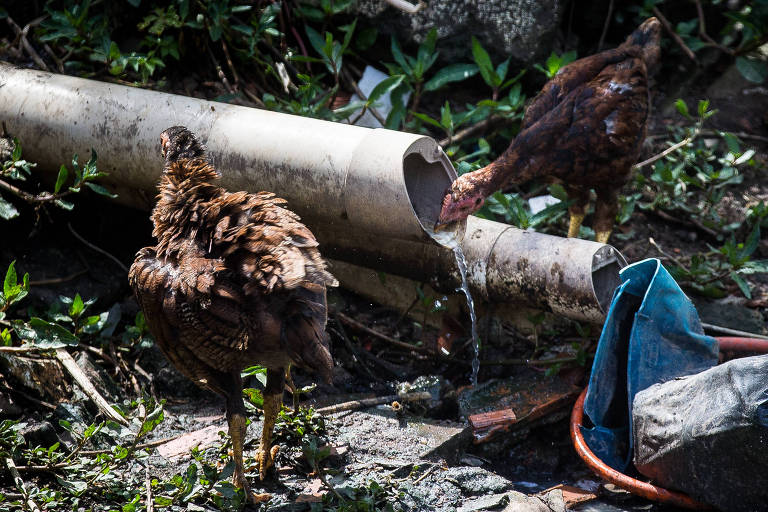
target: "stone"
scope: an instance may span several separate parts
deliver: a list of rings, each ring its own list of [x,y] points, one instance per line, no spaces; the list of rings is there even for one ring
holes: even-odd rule
[[[358,0],[353,8],[356,14],[369,18],[383,34],[396,34],[402,44],[403,38],[416,43],[421,43],[432,28],[436,28],[439,39],[448,40],[438,44],[442,58],[456,62],[458,57],[471,63],[469,35],[475,35],[489,52],[511,57],[518,64],[530,64],[549,55],[551,45],[560,25],[564,2],[557,0],[430,0],[418,13],[410,14],[394,8],[382,0]]]
[[[22,413],[22,409],[17,405],[10,394],[4,392],[0,392],[0,418],[13,418],[18,417]]]
[[[386,459],[394,466],[413,463],[420,459],[427,460],[443,459],[450,462],[458,461],[471,439],[469,426],[449,421],[437,421],[413,417],[398,417],[397,413],[387,406],[380,406],[364,411],[359,411],[337,417],[332,421],[339,425],[339,436],[334,440],[334,444],[348,445],[351,462],[368,461],[378,458]]]
[[[35,447],[40,446],[47,448],[59,441],[55,430],[52,424],[48,421],[28,421],[26,425],[19,432],[25,439],[29,447]]]
[[[512,489],[513,485],[510,481],[503,477],[478,467],[467,467],[457,466],[448,469],[442,473],[443,478],[447,479],[460,487],[464,495],[475,496],[503,493]]]

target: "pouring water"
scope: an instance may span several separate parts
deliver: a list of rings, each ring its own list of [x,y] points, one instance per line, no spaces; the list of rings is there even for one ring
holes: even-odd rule
[[[470,313],[471,323],[471,333],[474,350],[474,354],[472,362],[472,374],[471,381],[473,387],[477,385],[479,366],[479,338],[477,332],[477,321],[473,298],[472,297],[468,285],[466,260],[458,240],[455,233],[448,231],[430,232],[430,236],[438,243],[443,246],[452,250],[461,275],[461,285],[460,289],[465,296]]]

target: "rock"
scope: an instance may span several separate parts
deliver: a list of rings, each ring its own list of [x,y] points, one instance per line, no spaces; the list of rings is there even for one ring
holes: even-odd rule
[[[15,403],[10,394],[4,392],[0,392],[0,418],[13,418],[18,417],[22,413],[22,409]]]
[[[442,473],[443,478],[447,479],[460,487],[464,495],[474,496],[503,493],[507,491],[512,490],[513,486],[512,482],[496,474],[477,467],[463,467],[459,466],[450,468]]]
[[[20,434],[24,437],[29,447],[34,447],[41,446],[47,448],[59,441],[57,434],[52,424],[48,421],[29,421],[27,425],[20,430]]]
[[[416,463],[419,459],[457,461],[470,441],[469,429],[466,425],[448,421],[433,421],[421,418],[409,417],[400,418],[390,407],[381,406],[365,411],[359,411],[339,417],[333,420],[338,426],[340,432],[333,444],[349,445],[349,452],[352,462],[367,461],[379,457],[388,461],[395,466]]]
[[[726,298],[718,301],[714,301],[696,297],[691,297],[694,303],[700,318],[702,322],[724,327],[763,335],[768,334],[765,321],[762,315],[759,311],[730,301]]]
[[[355,13],[368,18],[385,34],[396,34],[398,38],[420,43],[432,28],[437,29],[439,39],[448,40],[439,45],[442,58],[453,61],[460,59],[471,62],[469,35],[475,35],[490,53],[495,49],[498,54],[511,57],[519,64],[529,64],[546,56],[550,51],[550,45],[559,27],[563,10],[563,2],[559,0],[487,0],[479,2],[475,0],[430,0],[425,7],[415,14],[409,14],[394,8],[382,0],[360,0],[354,4]]]

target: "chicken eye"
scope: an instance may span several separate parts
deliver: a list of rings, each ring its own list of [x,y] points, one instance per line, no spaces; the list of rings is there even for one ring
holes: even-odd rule
[[[482,202],[482,198],[477,198],[475,201],[475,206],[480,206],[480,205]]]

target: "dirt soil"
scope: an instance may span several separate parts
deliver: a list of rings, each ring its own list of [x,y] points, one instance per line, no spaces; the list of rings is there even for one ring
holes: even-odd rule
[[[512,440],[505,438],[474,446],[456,400],[456,391],[468,384],[470,347],[456,353],[452,360],[392,349],[371,336],[353,330],[332,314],[328,324],[337,371],[332,386],[320,386],[303,397],[304,404],[320,406],[356,398],[387,395],[397,392],[399,383],[413,381],[421,375],[438,375],[445,382],[436,406],[410,406],[399,412],[389,404],[328,416],[324,440],[334,450],[325,464],[331,482],[335,488],[358,487],[373,478],[385,487],[395,509],[402,510],[535,510],[562,510],[562,495],[541,492],[562,483],[593,491],[600,497],[575,509],[585,511],[674,510],[630,495],[597,479],[580,461],[571,447],[566,414],[550,423],[536,425]],[[3,226],[0,269],[16,259],[19,273],[29,272],[33,282],[61,278],[59,283],[34,285],[21,313],[41,310],[59,295],[99,297],[93,311],[102,311],[120,303],[124,318],[133,318],[138,308],[128,289],[125,270],[72,235],[72,230],[129,266],[137,249],[151,243],[147,214],[86,196],[71,213],[55,212],[55,223],[44,214],[37,224],[31,212]],[[152,379],[139,382],[167,401],[166,418],[150,440],[196,432],[197,438],[184,437],[165,456],[158,448],[147,461],[159,475],[173,475],[190,463],[189,449],[197,443],[217,445],[219,430],[226,431],[222,400],[196,388],[169,365],[154,347],[132,354]],[[651,256],[669,260],[648,242],[651,237],[666,253],[677,256],[706,251],[719,242],[684,219],[672,219],[637,210],[631,220],[619,229],[613,243],[631,263]],[[716,79],[698,77],[701,83],[715,84],[706,89],[690,85],[687,97],[689,104],[706,95],[720,112],[709,127],[744,132],[759,137],[743,142],[758,151],[757,158],[766,162],[768,96],[764,88],[744,83],[741,89],[728,80],[718,86]],[[304,510],[326,492],[296,445],[282,443],[275,470],[263,483],[251,474],[255,492],[270,492],[269,510]],[[441,332],[346,291],[338,289],[329,298],[334,310],[400,339],[421,340],[424,346],[435,346],[446,331],[467,332],[465,317],[447,319]],[[696,299],[708,322],[766,332],[768,278],[755,275],[754,300],[747,304],[734,285],[727,302]],[[55,411],[48,411],[28,391],[10,395],[18,406],[14,418],[39,424],[50,423],[52,431],[41,434],[41,443],[65,438],[57,425],[59,417],[93,418],[93,412],[76,393],[71,397],[62,397]],[[746,172],[744,183],[727,194],[721,205],[723,215],[743,215],[745,205],[768,199],[768,183],[764,167]],[[649,134],[665,133],[665,126],[679,120],[670,105],[676,91],[661,83]],[[513,333],[506,348],[488,347],[489,353],[506,359],[531,357],[531,338]],[[96,360],[120,386],[114,400],[131,395],[129,377]],[[516,375],[518,367],[481,369],[480,382]],[[251,456],[260,430],[259,414],[252,414],[246,450]],[[561,332],[549,338],[544,334],[542,343],[560,343],[577,333]],[[13,492],[13,483],[5,472],[0,475],[0,492]],[[755,258],[768,259],[768,244],[763,238]],[[127,475],[144,469],[133,461],[122,469]],[[50,474],[32,476],[30,482],[51,482]],[[309,385],[310,378],[298,372],[297,385]],[[214,448],[203,453],[212,461],[219,455]],[[588,375],[581,371],[577,383],[583,385]],[[658,146],[647,147],[649,156],[660,150]],[[169,510],[208,510],[173,506]],[[730,69],[716,70],[724,76]]]

